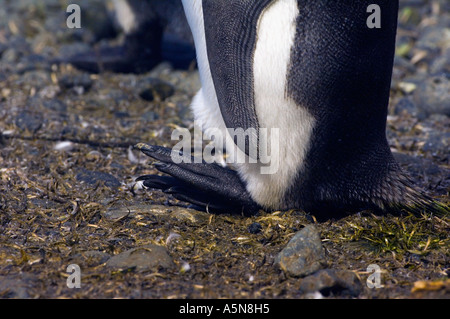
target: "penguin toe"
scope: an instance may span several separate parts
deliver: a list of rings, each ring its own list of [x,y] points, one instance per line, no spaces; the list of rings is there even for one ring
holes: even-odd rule
[[[181,201],[185,201],[203,208],[207,211],[221,213],[225,212],[249,215],[257,213],[260,208],[258,204],[253,201],[245,186],[234,170],[222,167],[214,163],[174,162],[173,158],[174,152],[168,148],[140,143],[134,147],[139,149],[145,154],[160,162],[154,163],[155,169],[170,176],[148,175],[139,177],[136,181],[143,181],[144,187],[159,189]],[[185,156],[177,152],[177,156]]]

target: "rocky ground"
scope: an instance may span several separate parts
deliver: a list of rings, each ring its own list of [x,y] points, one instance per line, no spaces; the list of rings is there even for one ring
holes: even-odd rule
[[[68,30],[65,24],[66,2],[61,0],[12,1],[4,0],[0,9],[0,296],[4,298],[384,298],[429,298],[450,296],[450,217],[444,216],[377,216],[367,211],[336,220],[318,221],[312,216],[299,211],[264,213],[251,217],[215,215],[197,211],[160,192],[133,189],[135,177],[155,172],[148,159],[129,147],[141,142],[170,146],[170,132],[177,127],[193,127],[189,104],[200,85],[197,70],[175,70],[165,62],[146,74],[84,73],[67,64],[58,65],[50,63],[54,58],[84,51],[94,46],[108,21],[101,1],[90,1],[96,21],[79,30]],[[398,37],[387,133],[390,144],[397,158],[418,184],[435,198],[445,203],[449,203],[450,79],[450,9],[447,1],[405,0],[401,2]],[[67,286],[67,266],[78,264],[81,272],[81,289],[72,289]],[[289,261],[292,251],[303,255],[309,271],[300,274]],[[380,271],[380,288],[370,288],[366,281],[372,273],[368,265],[376,265]],[[299,237],[312,240],[305,248],[295,242]],[[120,38],[99,40],[102,44],[119,42]]]

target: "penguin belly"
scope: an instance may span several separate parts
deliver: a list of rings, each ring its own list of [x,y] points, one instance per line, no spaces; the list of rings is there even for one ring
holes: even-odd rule
[[[255,200],[265,208],[272,209],[287,208],[283,201],[286,191],[294,185],[294,179],[304,170],[303,163],[307,152],[314,123],[314,119],[310,113],[286,94],[288,73],[291,62],[291,53],[296,31],[296,21],[299,11],[296,0],[280,0],[273,3],[263,11],[259,19],[257,27],[257,40],[254,54],[253,67],[255,106],[256,112],[261,130],[267,130],[267,140],[260,139],[260,142],[268,144],[271,151],[269,164],[243,164],[238,167],[240,174],[247,184],[247,189]],[[279,133],[276,140],[272,140],[270,134],[277,129]],[[266,167],[268,172],[262,173],[261,167]],[[270,145],[271,141],[276,145]]]
[[[212,128],[219,128],[225,137],[223,144],[229,157],[234,158],[245,158],[244,163],[231,163],[247,186],[247,190],[258,204],[267,209],[279,209],[286,206],[283,202],[283,198],[286,192],[292,185],[295,178],[302,169],[302,165],[309,143],[310,137],[314,124],[314,120],[307,110],[298,105],[285,94],[292,47],[295,39],[295,22],[299,11],[296,0],[279,0],[269,4],[262,12],[256,21],[257,29],[257,37],[252,64],[253,82],[252,90],[248,94],[254,95],[256,115],[259,121],[259,130],[265,130],[267,134],[266,139],[260,140],[270,151],[270,163],[250,163],[250,159],[235,144],[233,139],[230,135],[221,113],[211,72],[208,57],[202,6],[202,1],[183,1],[189,24],[193,32],[202,87],[191,104],[196,122],[200,124],[203,131]],[[278,129],[276,145],[270,145],[271,140],[271,133]]]

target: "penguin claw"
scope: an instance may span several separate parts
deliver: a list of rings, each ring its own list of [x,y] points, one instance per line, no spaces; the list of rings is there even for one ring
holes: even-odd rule
[[[236,172],[230,169],[222,167],[216,164],[188,162],[175,163],[172,158],[173,151],[168,148],[140,143],[134,146],[148,156],[160,162],[153,164],[157,170],[171,176],[148,175],[142,176],[136,179],[136,181],[143,181],[143,185],[148,188],[160,189],[165,193],[169,194],[179,200],[188,202],[211,212],[224,213],[234,213],[248,215],[256,214],[260,208],[252,199],[245,186],[239,178]],[[183,156],[181,153],[176,155]]]

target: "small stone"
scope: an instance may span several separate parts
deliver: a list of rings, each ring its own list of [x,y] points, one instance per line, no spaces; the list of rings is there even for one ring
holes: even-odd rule
[[[307,277],[303,278],[300,284],[300,289],[303,293],[310,294],[316,292],[320,292],[323,296],[327,297],[331,295],[345,295],[355,297],[361,293],[362,289],[362,285],[356,274],[350,271],[329,269],[325,269],[319,271],[314,274]]]
[[[403,93],[408,94],[409,94],[415,91],[417,87],[418,86],[414,83],[406,82],[400,82],[398,85],[398,86]]]
[[[325,255],[320,238],[319,232],[313,224],[307,226],[295,234],[295,236],[291,239],[287,245],[277,256],[274,263],[279,266],[283,271],[289,275],[296,277],[303,277],[312,274],[325,266]]]
[[[108,220],[113,221],[118,221],[130,215],[130,210],[127,209],[127,207],[113,207],[115,208],[110,208],[104,213],[104,217]]]
[[[257,222],[252,223],[248,228],[248,231],[253,234],[257,234],[257,233],[261,232],[262,228],[261,224]]]
[[[103,181],[105,185],[111,188],[116,188],[120,186],[121,184],[119,180],[112,175],[107,173],[87,170],[86,169],[82,169],[76,176],[77,181],[81,181],[91,185],[95,185],[98,181]]]
[[[63,113],[67,112],[67,105],[62,101],[58,99],[51,99],[53,100],[48,100],[43,102],[43,106],[48,109],[56,112]]]
[[[123,270],[130,269],[135,269],[141,272],[160,268],[165,269],[172,269],[176,266],[164,247],[152,244],[131,249],[112,257],[107,261],[106,266],[111,268]]]
[[[425,114],[419,110],[417,106],[411,98],[405,97],[399,100],[396,104],[394,108],[394,114],[397,115],[401,115],[405,112],[409,114],[422,120],[426,118]]]
[[[20,113],[17,117],[15,122],[16,126],[25,131],[27,130],[32,133],[35,133],[41,128],[43,123],[43,119],[41,115],[37,113],[35,114],[24,111]]]
[[[428,78],[420,84],[414,93],[414,99],[419,109],[428,115],[435,114],[442,114],[450,116],[450,80],[442,75]]]
[[[446,133],[434,132],[430,134],[422,148],[423,152],[428,152],[432,154],[436,154],[443,150],[448,150],[449,147],[450,133]]]
[[[117,221],[126,217],[132,217],[139,214],[150,215],[167,218],[172,218],[179,221],[198,225],[207,223],[209,219],[209,215],[207,213],[187,208],[176,206],[155,205],[147,203],[133,203],[120,201],[115,203],[114,206],[108,208],[104,214],[105,218],[111,221]]]
[[[53,149],[58,151],[62,151],[69,152],[74,149],[74,143],[70,141],[62,141],[57,143],[56,143]]]

